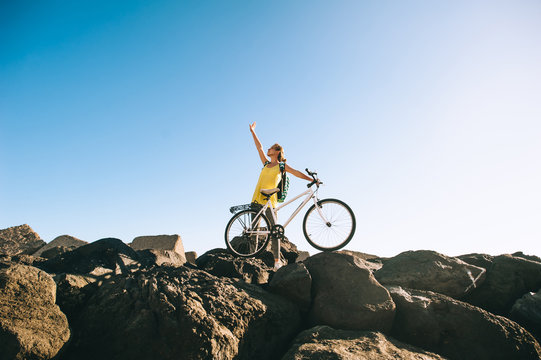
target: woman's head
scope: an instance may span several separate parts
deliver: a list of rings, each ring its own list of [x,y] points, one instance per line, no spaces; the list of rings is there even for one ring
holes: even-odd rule
[[[267,153],[268,156],[277,156],[277,160],[280,162],[286,162],[286,157],[285,159],[283,147],[276,143],[270,147]]]

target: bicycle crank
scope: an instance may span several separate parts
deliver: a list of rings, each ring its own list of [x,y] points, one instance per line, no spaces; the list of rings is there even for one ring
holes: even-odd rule
[[[285,230],[283,226],[278,224],[272,227],[271,233],[271,237],[274,239],[284,240],[285,234]]]

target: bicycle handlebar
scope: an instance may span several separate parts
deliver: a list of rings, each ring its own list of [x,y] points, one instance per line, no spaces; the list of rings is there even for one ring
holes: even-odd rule
[[[305,169],[309,176],[310,175],[313,179],[313,181],[308,184],[307,185],[308,189],[309,188],[315,184],[318,188],[320,184],[324,184],[322,182],[321,183],[317,177],[317,172],[312,172],[307,168]]]

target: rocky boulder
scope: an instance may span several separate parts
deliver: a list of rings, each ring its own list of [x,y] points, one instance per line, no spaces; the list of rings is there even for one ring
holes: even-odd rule
[[[146,266],[169,266],[178,267],[183,265],[186,261],[185,257],[183,257],[176,252],[167,250],[146,249],[148,250],[142,250],[136,251],[139,257],[139,261]]]
[[[384,259],[381,258],[375,255],[354,251],[348,250],[340,250],[339,253],[342,253],[358,257],[365,261],[366,265],[370,265],[371,269],[373,272],[379,270],[383,265]]]
[[[395,285],[414,289],[434,291],[443,294],[459,299],[463,297],[469,292],[480,285],[484,279],[485,273],[485,269],[471,265],[455,258],[448,257],[433,251],[423,251],[407,251],[387,260],[381,269],[374,273],[376,278],[382,285]]]
[[[397,359],[408,360],[444,360],[444,358],[436,354],[402,343],[383,334],[378,332],[336,330],[327,326],[318,326],[301,332],[294,340],[290,349],[281,360],[309,360],[316,359],[351,360],[355,359],[376,360],[393,360]]]
[[[541,289],[536,293],[528,293],[518,300],[515,303],[511,309],[510,314],[510,318],[516,321],[528,330],[541,342]]]
[[[176,235],[167,235],[145,236],[136,237],[130,245],[134,250],[164,250],[174,252],[178,254],[182,259],[182,263],[186,262],[186,258],[183,243],[181,239],[180,235],[174,234]]]
[[[74,250],[76,247],[57,246],[57,247],[50,248],[42,252],[41,251],[40,257],[47,259],[50,259],[63,254],[70,251]]]
[[[471,253],[473,254],[469,254],[458,256],[457,258],[469,264],[486,269],[487,271],[491,267],[494,260],[494,256],[489,255],[485,254]]]
[[[49,258],[54,256],[43,256],[43,253],[47,251],[54,251],[53,249],[57,248],[61,248],[65,249],[72,250],[76,248],[87,244],[87,242],[76,238],[72,236],[68,235],[62,235],[57,237],[53,240],[45,245],[31,255],[38,257],[45,257]],[[61,252],[66,252],[65,250]]]
[[[391,329],[395,310],[395,306],[387,290],[377,282],[372,273],[368,264],[358,257],[339,253],[328,252],[318,254],[307,259],[304,263],[312,278],[312,305],[309,315],[312,325],[326,325],[336,328],[348,330],[369,330],[385,332]]]
[[[265,284],[269,281],[270,275],[275,270],[258,258],[243,258],[235,256],[225,249],[214,249],[204,254],[197,258],[196,265],[201,269],[215,276],[241,279],[248,283],[259,284]]]
[[[274,293],[278,294],[288,299],[297,305],[302,311],[308,311],[311,304],[311,287],[312,279],[308,271],[303,263],[293,263],[280,268],[274,275],[269,284],[269,290]]]
[[[190,252],[185,252],[186,260],[188,262],[195,265],[196,264],[197,254],[195,251],[188,251]]]
[[[67,314],[68,318],[71,318],[80,311],[82,304],[84,304],[87,295],[84,291],[84,287],[99,280],[96,277],[92,276],[61,273],[54,276],[53,278],[57,286],[57,290],[56,294],[57,298],[57,303],[63,313]]]
[[[541,258],[537,256],[533,255],[527,255],[522,252],[522,251],[521,251],[510,254],[514,257],[521,258],[537,262],[541,262]]]
[[[296,262],[299,257],[300,252],[295,244],[289,241],[286,236],[280,243],[280,250],[281,260],[287,264]],[[272,245],[270,240],[265,249],[258,255],[255,257],[261,260],[270,267],[274,267],[274,256],[271,247]]]
[[[395,286],[388,287],[397,308],[391,335],[401,341],[414,345],[450,358],[460,360],[494,360],[498,359],[505,360],[513,359],[530,360],[539,360],[541,353],[541,348],[532,335],[514,322],[506,318],[495,315],[471,305],[437,293],[419,290],[410,290]]]
[[[105,238],[80,247],[74,250],[40,263],[38,267],[50,273],[56,273],[88,274],[98,276],[110,273],[126,273],[138,268],[140,265],[138,261],[139,257],[133,249],[118,239],[112,238]]]
[[[516,300],[530,292],[535,292],[541,289],[541,263],[510,255],[502,255],[494,258],[492,265],[487,271],[486,279],[482,285],[463,299],[467,302],[496,314],[507,316]]]
[[[298,258],[297,256],[296,262],[302,262],[307,259],[307,258],[311,256],[309,252],[305,251],[299,251],[298,254]]]
[[[70,319],[74,335],[61,359],[161,359],[165,360],[172,359],[275,359],[287,350],[287,345],[299,331],[300,317],[297,307],[281,297],[264,291],[260,287],[224,278],[218,278],[203,271],[182,267],[178,268],[157,268],[125,275],[118,275],[84,287],[89,295],[77,315]]]
[[[25,224],[0,230],[0,254],[7,255],[17,255],[22,254],[29,255],[34,253],[46,244],[45,241],[41,240],[38,234],[32,230],[33,229],[29,226]]]
[[[66,317],[55,304],[56,286],[51,276],[40,270],[30,266],[15,264],[10,265],[0,264],[0,359],[50,359],[54,357],[69,339],[70,333]]]

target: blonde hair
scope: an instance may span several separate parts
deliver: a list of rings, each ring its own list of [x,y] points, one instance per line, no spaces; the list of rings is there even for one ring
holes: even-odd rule
[[[277,151],[279,152],[278,157],[278,161],[281,162],[285,162],[287,161],[286,157],[285,159],[284,150],[282,146],[277,143],[276,143],[271,147],[273,148]]]

